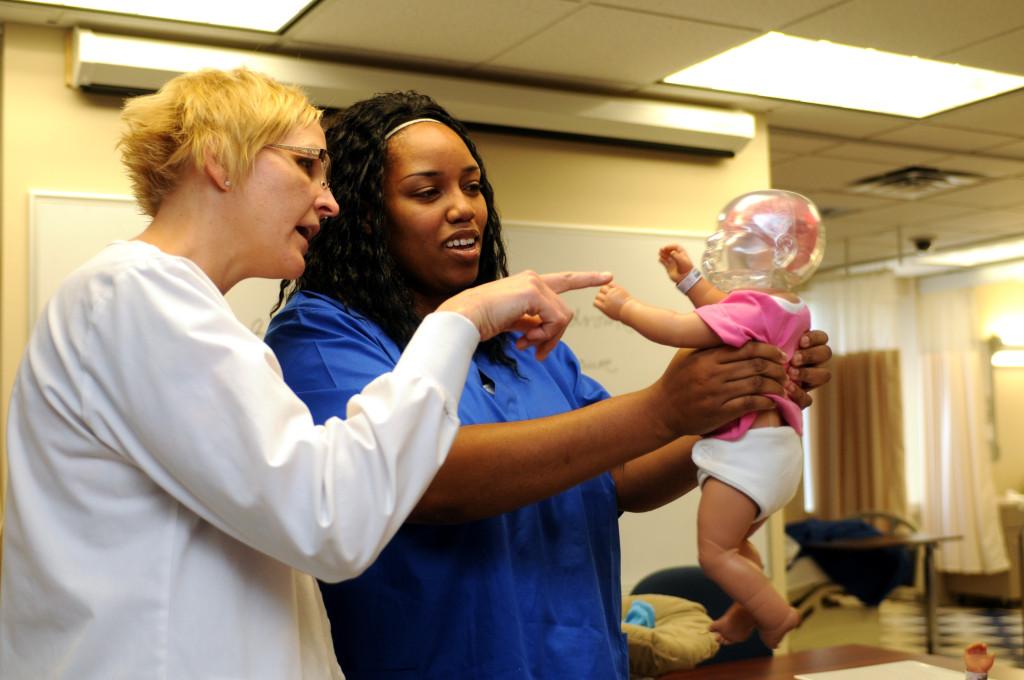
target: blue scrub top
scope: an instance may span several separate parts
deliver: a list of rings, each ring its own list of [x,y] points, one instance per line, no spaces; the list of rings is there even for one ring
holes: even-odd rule
[[[628,678],[627,646],[621,628],[620,555],[615,487],[610,475],[603,474],[551,498],[499,516],[463,524],[438,526],[406,524],[363,576],[338,584],[321,584],[339,662],[348,680],[453,679],[526,680],[580,678],[595,680]],[[401,352],[375,323],[335,301],[315,293],[302,292],[294,296],[271,323],[265,339],[279,358],[287,383],[307,403],[317,422],[344,415],[346,401],[379,375],[393,369]],[[609,395],[599,384],[581,373],[578,360],[562,343],[543,362],[510,348],[521,375],[476,353],[458,409],[463,424],[525,420],[561,413],[604,399]],[[493,394],[483,387],[493,381]]]

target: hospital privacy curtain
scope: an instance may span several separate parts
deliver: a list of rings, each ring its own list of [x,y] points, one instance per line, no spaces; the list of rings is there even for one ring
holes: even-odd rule
[[[812,414],[810,467],[813,481],[815,515],[824,519],[839,519],[864,510],[882,510],[902,516],[907,516],[907,507],[899,353],[895,350],[857,352],[834,357],[830,364],[833,380],[815,393],[815,407]]]

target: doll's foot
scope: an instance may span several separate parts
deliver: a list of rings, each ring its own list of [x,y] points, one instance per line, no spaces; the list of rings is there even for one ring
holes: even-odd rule
[[[788,614],[781,620],[779,624],[769,627],[758,627],[761,638],[765,645],[772,649],[776,648],[786,634],[800,624],[800,616],[796,609],[790,607]]]
[[[710,629],[718,643],[723,646],[740,643],[749,638],[755,627],[755,621],[747,610],[741,606],[734,604],[720,618],[712,622]]]

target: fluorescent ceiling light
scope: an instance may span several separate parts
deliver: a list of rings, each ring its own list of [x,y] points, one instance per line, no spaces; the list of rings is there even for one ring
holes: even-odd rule
[[[79,0],[72,2],[58,2],[50,0],[39,0],[31,4],[41,4],[130,15],[268,32],[276,32],[282,29],[311,4],[313,0],[276,0],[265,2],[252,2],[248,0],[182,0],[155,2],[151,0]]]
[[[924,264],[963,267],[971,267],[979,265],[1024,258],[1024,238],[990,243],[983,245],[942,252],[923,254],[917,257],[916,261]]]
[[[666,83],[840,107],[921,119],[942,111],[1024,87],[1024,77],[904,55],[769,32],[749,42],[666,77]]]

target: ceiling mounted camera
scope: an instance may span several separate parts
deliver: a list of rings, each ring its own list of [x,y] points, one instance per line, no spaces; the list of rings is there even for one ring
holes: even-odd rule
[[[931,249],[933,242],[933,237],[929,236],[917,236],[915,237],[911,237],[911,241],[918,252],[925,252]]]

